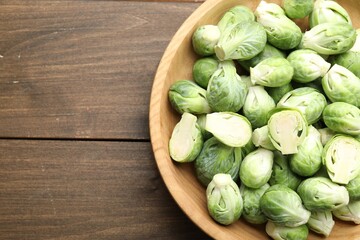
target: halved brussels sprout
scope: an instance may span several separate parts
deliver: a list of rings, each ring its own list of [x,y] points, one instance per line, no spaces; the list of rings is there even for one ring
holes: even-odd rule
[[[349,182],[360,174],[360,142],[351,137],[343,135],[338,134],[333,137],[324,147],[322,158],[323,164],[326,165],[327,171],[330,178],[333,182],[341,184],[348,184]]]
[[[212,75],[218,68],[219,64],[217,60],[211,57],[204,57],[206,58],[201,58],[196,61],[194,65],[192,70],[194,81],[200,86],[206,89],[208,85],[208,83]]]
[[[265,126],[258,128],[256,128],[253,132],[252,136],[252,140],[253,144],[257,147],[261,147],[270,150],[276,150],[270,139],[268,134],[269,134],[268,126],[266,124]]]
[[[215,175],[212,180],[207,187],[206,191],[207,201],[207,205],[210,216],[216,221],[221,224],[225,225],[229,225],[238,220],[242,214],[243,206],[243,202],[242,197],[240,193],[238,185],[234,182],[229,174],[220,174]]]
[[[273,221],[268,221],[266,225],[266,232],[272,239],[277,240],[307,240],[309,231],[307,226],[305,225],[301,225],[297,227],[289,227],[278,225],[272,222]]]
[[[179,80],[174,83],[170,86],[169,93],[168,92],[170,102],[172,106],[175,110],[181,114],[187,112],[195,114],[209,113],[212,112],[206,99],[206,90],[205,90],[193,82],[189,80]]]
[[[273,164],[273,159],[274,155],[273,155],[272,151],[262,148],[258,148],[258,149],[250,153],[243,159],[240,169],[239,175],[241,180],[243,184],[250,188],[259,188],[268,182],[271,176]]]
[[[331,68],[327,74],[322,78],[322,85],[325,93],[328,98],[333,102],[344,102],[352,104],[360,108],[360,100],[359,96],[360,92],[360,79],[357,77],[349,70],[339,65],[335,64]]]
[[[314,51],[307,49],[300,49],[290,53],[287,58],[290,63],[294,69],[293,80],[298,82],[305,83],[313,81],[320,77],[323,77],[327,73],[331,66],[331,64],[326,61],[318,54]]]
[[[271,57],[262,61],[253,68],[250,68],[250,75],[252,83],[255,84],[268,87],[279,87],[287,84],[291,81],[294,71],[293,67],[291,65],[285,58],[279,57]]]
[[[321,141],[322,145],[325,146],[328,141],[334,136],[335,136],[336,133],[332,130],[329,128],[320,128],[322,129],[318,129],[319,133],[320,133]]]
[[[289,18],[303,18],[307,16],[312,12],[314,5],[314,0],[283,0],[282,3],[282,5],[286,14]]]
[[[333,211],[334,216],[335,216],[339,219],[343,220],[344,221],[351,221],[355,223],[356,224],[360,224],[360,201],[351,201],[349,204]]]
[[[346,185],[345,186],[348,191],[350,199],[350,200],[355,201],[356,201],[360,200],[360,175],[359,175],[353,179]]]
[[[284,95],[289,92],[293,90],[293,86],[289,83],[279,87],[267,87],[266,90],[268,93],[273,99],[276,104],[277,104]]]
[[[312,177],[304,180],[298,187],[297,191],[303,202],[307,210],[314,211],[325,211],[329,210],[331,211],[346,205],[349,203],[349,195],[345,187],[337,184],[333,182],[329,179],[324,177]]]
[[[360,109],[351,104],[343,102],[335,102],[326,106],[323,112],[323,119],[326,126],[332,130],[336,132],[352,135],[357,136],[355,135],[360,135]]]
[[[220,38],[221,34],[220,29],[215,25],[202,25],[197,28],[194,32],[192,36],[192,45],[195,52],[201,56],[209,56],[214,54],[215,52],[214,48],[215,46],[218,42]]]
[[[238,5],[226,11],[220,20],[217,25],[222,33],[225,29],[232,25],[243,22],[248,21],[255,21],[255,16],[252,10],[249,8],[245,6],[241,5]]]
[[[236,113],[226,112],[217,112],[215,113],[207,114],[206,120],[206,124],[205,129],[209,132],[213,134],[218,140],[229,146],[236,147],[241,147],[245,145],[249,142],[251,138],[252,130],[250,122],[243,116]]]
[[[262,86],[253,86],[249,88],[243,108],[243,113],[245,117],[249,120],[253,128],[261,127],[267,124],[269,111],[275,108],[275,103],[274,101]]]
[[[235,65],[234,65],[233,61],[229,60],[220,63],[218,69],[214,72],[209,81],[207,89],[206,96],[208,102],[210,106],[214,111],[221,112],[228,111],[233,112],[237,112],[244,106],[246,96],[248,92],[248,87],[246,82],[242,81],[241,77],[237,74]]]
[[[305,117],[308,124],[312,124],[318,121],[321,117],[323,111],[327,103],[325,96],[315,89],[308,87],[302,87],[293,90],[284,95],[280,100],[277,105],[277,107],[286,107],[295,108],[299,110],[303,115]]]
[[[271,112],[270,118],[268,122],[269,136],[271,141],[276,149],[282,152],[282,154],[293,154],[298,152],[298,147],[303,141],[307,134],[307,124],[306,120],[301,113],[297,109],[285,108],[278,108]]]
[[[323,235],[327,237],[329,236],[335,224],[335,222],[333,219],[332,212],[330,211],[313,211],[307,224],[310,230],[311,230],[319,234]]]
[[[263,214],[260,208],[260,199],[261,197],[264,193],[270,186],[269,184],[265,183],[264,185],[257,189],[248,188],[243,183],[240,187],[240,192],[243,199],[243,211],[242,215],[247,222],[254,224],[261,224],[266,222],[267,220],[266,216]]]
[[[169,142],[169,149],[170,155],[172,159],[178,162],[189,162],[193,161],[197,157],[201,150],[203,145],[203,140],[200,128],[197,122],[197,117],[189,113],[184,113],[179,121],[174,128]]]
[[[265,30],[262,25],[254,21],[247,21],[231,25],[224,29],[217,44],[215,46],[215,51],[216,55],[221,61],[231,59],[247,60],[257,55],[264,49],[267,39]]]
[[[356,31],[352,27],[352,26],[346,23],[324,23],[317,25],[304,33],[299,47],[303,49],[310,49],[315,51],[320,54],[329,55],[344,53],[353,47],[356,39]]]
[[[239,171],[241,162],[243,157],[241,148],[236,148],[230,147],[220,142],[214,137],[212,137],[204,142],[203,147],[200,153],[196,159],[194,163],[197,179],[206,187],[217,173],[223,173],[230,174],[233,180],[237,181],[239,177]]]
[[[298,46],[301,40],[302,36],[301,30],[298,25],[286,16],[284,10],[278,5],[274,3],[268,3],[265,1],[261,1],[254,13],[258,22],[263,25],[266,31],[267,35],[268,42],[279,49],[286,50],[294,48]]]
[[[260,200],[260,206],[262,211],[267,217],[271,221],[278,225],[290,227],[297,227],[307,223],[309,218],[311,214],[302,204],[301,198],[299,196],[295,191],[281,184],[277,184],[272,186],[266,190]]]

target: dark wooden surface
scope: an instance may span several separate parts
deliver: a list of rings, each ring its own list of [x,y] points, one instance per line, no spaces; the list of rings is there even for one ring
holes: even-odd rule
[[[128,1],[52,1],[0,0],[0,239],[199,239],[209,238],[185,216],[168,192],[159,173],[154,160],[149,139],[148,120],[149,100],[153,78],[160,59],[171,38],[184,20],[199,6],[201,1],[181,1],[177,2],[151,1],[146,2]]]

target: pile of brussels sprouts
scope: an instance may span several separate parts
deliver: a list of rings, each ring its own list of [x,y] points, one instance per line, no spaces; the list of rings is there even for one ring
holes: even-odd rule
[[[193,80],[178,80],[169,88],[169,99],[172,106],[181,116],[172,133],[169,143],[170,157],[177,162],[193,162],[197,178],[206,189],[208,212],[214,220],[223,225],[230,225],[241,218],[252,224],[266,224],[266,233],[274,239],[306,239],[310,230],[324,236],[329,236],[334,225],[333,217],[360,225],[360,31],[356,31],[346,10],[335,1],[327,0],[283,0],[282,6],[262,0],[254,12],[245,6],[236,6],[225,12],[217,25],[202,25],[195,30],[192,37],[192,47],[199,56],[193,66]],[[292,18],[309,18],[309,28],[303,33]]]

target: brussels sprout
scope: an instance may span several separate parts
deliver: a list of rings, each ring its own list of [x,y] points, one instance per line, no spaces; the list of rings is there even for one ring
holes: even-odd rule
[[[210,138],[211,136],[212,138],[212,134],[205,130],[206,122],[206,114],[201,114],[197,116],[197,123],[200,129],[204,140],[206,140]]]
[[[262,211],[267,217],[271,221],[278,225],[290,227],[297,227],[307,223],[309,218],[311,214],[302,204],[301,198],[299,196],[295,191],[285,186],[285,185],[278,184],[272,186],[266,190],[260,200],[260,207]]]
[[[250,87],[243,107],[243,111],[244,115],[251,123],[253,128],[261,127],[267,124],[269,111],[275,108],[275,103],[274,101],[262,86],[253,86]]]
[[[217,24],[221,32],[224,32],[224,30],[232,25],[247,21],[255,21],[255,16],[252,10],[249,8],[245,6],[241,5],[238,5],[234,7],[225,12],[225,13]]]
[[[336,132],[352,135],[360,135],[360,109],[351,104],[343,102],[335,102],[326,106],[323,112],[323,120],[327,127]]]
[[[263,25],[266,31],[267,35],[268,42],[279,49],[286,50],[294,48],[298,46],[300,42],[302,37],[302,33],[300,28],[290,19],[286,16],[284,11],[279,5],[272,3],[268,3],[262,0],[254,12],[258,22]]]
[[[360,201],[351,201],[348,205],[344,206],[333,211],[334,216],[335,216],[339,219],[345,221],[351,221],[355,223],[356,224],[360,224]]]
[[[356,52],[360,52],[360,29],[356,29],[356,33],[357,35],[355,43],[351,49],[348,51]]]
[[[322,211],[333,210],[339,208],[348,204],[349,200],[349,195],[345,187],[337,184],[333,182],[329,179],[324,177],[312,177],[304,180],[298,187],[297,191],[303,202],[307,210],[314,211]]]
[[[304,83],[310,82],[315,80],[320,77],[322,77],[327,73],[331,66],[331,64],[326,61],[318,54],[314,51],[306,49],[300,49],[290,53],[287,58],[290,63],[294,69],[293,80]]]
[[[265,183],[264,185],[257,189],[248,188],[243,183],[240,188],[240,192],[243,199],[243,211],[242,215],[247,222],[254,224],[261,224],[266,222],[267,220],[266,216],[263,214],[260,208],[260,199],[261,197],[264,193],[270,186],[269,184]]]
[[[259,188],[268,182],[271,176],[273,163],[273,155],[272,151],[262,148],[258,148],[258,149],[250,153],[243,159],[240,169],[239,175],[241,180],[243,184],[250,188]]]
[[[347,52],[337,55],[336,54],[332,60],[332,64],[337,64],[346,68],[356,75],[359,79],[360,75],[360,51],[357,52],[349,50]],[[360,41],[359,44],[360,46]]]
[[[282,3],[282,5],[286,14],[289,18],[303,18],[307,16],[312,12],[314,5],[314,0],[283,0]]]
[[[273,170],[271,178],[269,180],[269,184],[272,185],[281,184],[286,186],[292,189],[292,190],[296,190],[300,183],[301,183],[302,179],[290,170],[290,169],[287,156],[283,155],[279,152],[278,151],[274,151],[274,159]]]
[[[257,147],[262,147],[269,150],[276,150],[270,139],[268,134],[269,134],[268,126],[266,124],[265,126],[258,128],[256,128],[253,132],[252,136],[252,140],[253,144]]]
[[[245,145],[250,141],[252,132],[251,125],[249,121],[243,116],[236,113],[224,112],[217,112],[215,113],[207,114],[206,120],[206,124],[205,129],[216,137],[220,141],[229,146],[236,147],[241,147]]]
[[[170,86],[169,93],[168,92],[170,102],[172,106],[175,110],[181,114],[187,112],[195,114],[209,113],[212,112],[206,99],[206,91],[193,82],[189,80],[179,80],[174,83]]]
[[[196,61],[194,65],[192,70],[194,81],[200,86],[206,89],[208,85],[208,83],[212,75],[218,68],[219,63],[216,59],[209,57],[204,57],[206,58],[201,58]]]
[[[253,68],[250,68],[250,75],[252,83],[268,87],[279,87],[289,83],[291,81],[294,71],[293,67],[290,64],[285,58],[279,57],[272,57],[266,59],[262,61]]]
[[[321,138],[319,133],[316,128],[310,125],[308,129],[308,133],[301,145],[298,148],[298,152],[290,157],[290,169],[295,173],[301,176],[311,176],[317,172],[320,168],[322,164],[322,156],[323,146],[321,142]]]
[[[360,142],[351,137],[343,135],[338,134],[333,137],[324,147],[322,158],[323,164],[326,165],[327,171],[330,178],[333,182],[341,184],[348,184],[349,182],[360,174]]]
[[[350,17],[346,10],[339,4],[335,1],[323,0],[316,0],[312,11],[309,17],[309,22],[310,28],[312,28],[317,25],[324,23],[346,23],[350,25],[352,24]]]
[[[322,145],[325,146],[328,141],[335,135],[335,132],[329,128],[321,128],[323,129],[318,129],[319,133],[320,133],[321,141]]]
[[[303,88],[298,88],[291,91],[284,95],[280,100],[277,105],[277,107],[286,107],[295,108],[299,110],[303,115],[305,117],[308,124],[312,124],[318,121],[321,117],[321,115],[327,103],[325,96],[315,89],[308,87],[301,87]]]
[[[276,149],[282,152],[282,154],[293,154],[298,152],[298,146],[302,143],[304,139],[307,134],[307,124],[306,120],[303,116],[298,110],[289,108],[276,108],[272,113],[268,122],[269,134],[270,139]]]
[[[200,182],[206,187],[217,173],[223,173],[230,174],[233,180],[237,182],[239,171],[240,166],[242,159],[242,153],[241,148],[236,148],[230,147],[220,142],[214,137],[212,137],[204,142],[203,148],[198,156],[195,160],[194,165],[195,165],[196,175]]]
[[[351,49],[355,42],[356,38],[356,31],[349,24],[343,23],[323,23],[318,25],[317,25],[304,33],[299,47],[303,49],[310,49],[315,51],[320,54],[329,55],[338,54],[343,53]]]
[[[348,191],[350,199],[350,200],[355,201],[356,201],[360,200],[360,175],[359,175],[353,179],[346,185],[345,186]]]
[[[238,61],[238,62],[245,70],[250,71],[250,67],[254,67],[263,60],[264,60],[271,57],[281,57],[285,58],[285,53],[269,44],[266,44],[263,50],[259,54],[248,60]]]
[[[297,227],[291,227],[281,226],[276,224],[271,221],[268,221],[266,225],[266,232],[272,239],[277,240],[306,240],[308,236],[309,231],[307,226],[305,225],[301,225]]]
[[[214,48],[215,46],[218,42],[220,38],[221,34],[220,29],[215,25],[202,25],[197,28],[194,32],[192,36],[192,45],[195,52],[201,56],[209,56],[214,54],[215,52]]]
[[[222,33],[218,43],[214,47],[216,55],[221,61],[231,59],[235,59],[246,60],[251,58],[257,55],[264,49],[267,39],[265,30],[262,25],[256,22],[252,21],[248,21],[235,24],[227,27]]]
[[[241,77],[237,74],[235,65],[230,59],[229,61],[225,61],[220,64],[218,69],[214,72],[209,81],[206,96],[209,104],[211,108],[215,111],[221,112],[225,111],[236,112],[240,110],[244,105],[246,96],[248,92],[248,88],[246,82],[242,81]]]
[[[193,161],[197,157],[201,150],[203,145],[203,140],[200,128],[197,122],[197,117],[189,113],[183,113],[180,120],[176,125],[173,130],[169,143],[169,149],[170,155],[172,159],[178,162],[189,162]]]
[[[268,93],[273,99],[276,104],[277,104],[284,95],[292,90],[293,90],[293,86],[289,83],[279,87],[267,87],[266,90]]]
[[[229,174],[223,174],[219,173],[214,176],[212,180],[207,187],[206,191],[207,201],[207,205],[210,216],[216,221],[221,224],[225,225],[229,225],[238,220],[242,214],[243,206],[243,202],[242,197],[240,193],[239,188],[235,182],[234,182]]]
[[[335,224],[335,222],[333,219],[332,212],[330,211],[313,211],[307,224],[310,230],[311,230],[319,234],[323,235],[327,237],[329,236]]]
[[[354,105],[360,108],[360,79],[354,75],[351,71],[339,65],[335,64],[329,71],[322,79],[322,85],[325,93],[328,98],[333,102],[346,102]]]

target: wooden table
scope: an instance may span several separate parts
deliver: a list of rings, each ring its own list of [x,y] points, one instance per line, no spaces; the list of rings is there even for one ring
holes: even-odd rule
[[[169,194],[158,171],[151,148],[148,126],[148,114],[150,94],[154,75],[163,53],[171,38],[185,19],[199,6],[202,2],[139,2],[135,1],[15,0],[0,0],[0,239],[199,239],[208,239],[207,235],[188,219]]]

